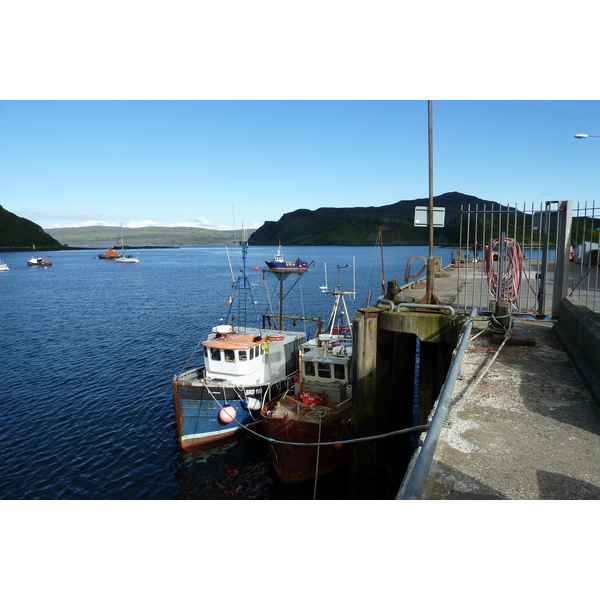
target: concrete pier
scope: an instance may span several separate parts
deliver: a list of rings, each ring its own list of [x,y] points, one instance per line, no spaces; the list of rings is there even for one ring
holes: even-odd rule
[[[583,369],[578,370],[571,357],[599,355],[600,341],[573,335],[568,344],[588,344],[568,349],[558,337],[560,314],[557,322],[515,318],[513,330],[518,328],[527,342],[522,345],[508,342],[502,346],[487,328],[487,319],[479,319],[475,322],[459,379],[453,393],[451,406],[439,440],[422,499],[600,499],[600,408],[590,389],[590,378],[587,384],[582,378]],[[457,300],[457,279],[460,268],[446,270],[443,276],[435,279],[433,292],[442,303],[452,305]],[[424,296],[424,286],[418,286],[407,292],[418,301]],[[600,321],[600,314],[588,311],[585,318]],[[573,310],[569,310],[569,319],[573,318]]]

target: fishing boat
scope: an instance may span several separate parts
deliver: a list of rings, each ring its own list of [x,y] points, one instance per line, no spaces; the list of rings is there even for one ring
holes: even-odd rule
[[[269,438],[269,450],[274,468],[279,478],[286,483],[300,483],[333,471],[344,465],[347,460],[347,449],[343,446],[342,441],[350,423],[352,398],[352,337],[345,296],[355,292],[343,292],[338,278],[338,287],[332,291],[323,290],[333,295],[334,304],[325,333],[302,345],[300,352],[300,373],[292,392],[286,392],[279,397],[265,403],[261,415],[265,435]]]
[[[28,266],[36,266],[45,267],[52,266],[52,261],[47,257],[39,257],[34,254],[27,261]]]
[[[291,388],[298,371],[299,350],[306,337],[304,332],[262,327],[252,295],[252,289],[246,274],[247,241],[240,241],[243,268],[233,284],[233,290],[226,304],[228,311],[226,317],[212,329],[201,345],[203,353],[203,365],[189,369],[175,376],[172,382],[173,394],[180,446],[186,452],[208,443],[229,437],[244,429],[260,425],[262,406]],[[246,314],[245,305],[253,307],[256,319],[255,326],[245,323],[235,323],[234,314]],[[241,304],[242,310],[234,311],[234,304]]]
[[[304,271],[308,269],[308,263],[303,261],[299,258],[292,262],[284,260],[281,251],[281,245],[279,245],[277,252],[272,260],[266,260],[265,262],[269,270],[276,272],[287,272],[292,273]]]

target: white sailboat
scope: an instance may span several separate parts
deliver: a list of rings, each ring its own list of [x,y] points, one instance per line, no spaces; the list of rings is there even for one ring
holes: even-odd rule
[[[124,263],[139,263],[139,258],[135,256],[131,255],[126,255],[124,252],[123,234],[122,225],[121,223],[121,254],[119,257],[115,258],[115,262]]]

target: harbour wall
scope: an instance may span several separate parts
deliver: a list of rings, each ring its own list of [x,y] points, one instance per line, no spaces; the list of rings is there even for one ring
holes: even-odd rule
[[[596,402],[600,402],[600,341],[600,314],[596,313],[580,301],[566,296],[560,302],[557,321],[554,326],[555,331],[580,375],[587,385]]]

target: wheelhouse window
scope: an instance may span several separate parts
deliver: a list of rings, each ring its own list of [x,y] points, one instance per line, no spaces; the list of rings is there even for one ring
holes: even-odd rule
[[[239,353],[239,360],[242,361],[246,361],[247,359],[247,354],[246,350],[240,350]]]
[[[321,378],[331,378],[331,374],[330,365],[326,363],[319,363],[318,368],[318,376]]]
[[[334,364],[334,378],[342,380],[345,379],[345,366],[341,364]]]
[[[211,359],[215,361],[219,361],[221,360],[221,356],[220,351],[218,348],[211,348],[210,351]]]
[[[254,347],[251,347],[249,351],[249,360],[253,360],[254,358]]]
[[[229,349],[225,349],[224,353],[225,361],[228,362],[235,362],[235,353],[234,351]]]
[[[304,362],[304,372],[306,376],[315,376],[315,367],[314,363],[310,362]]]

